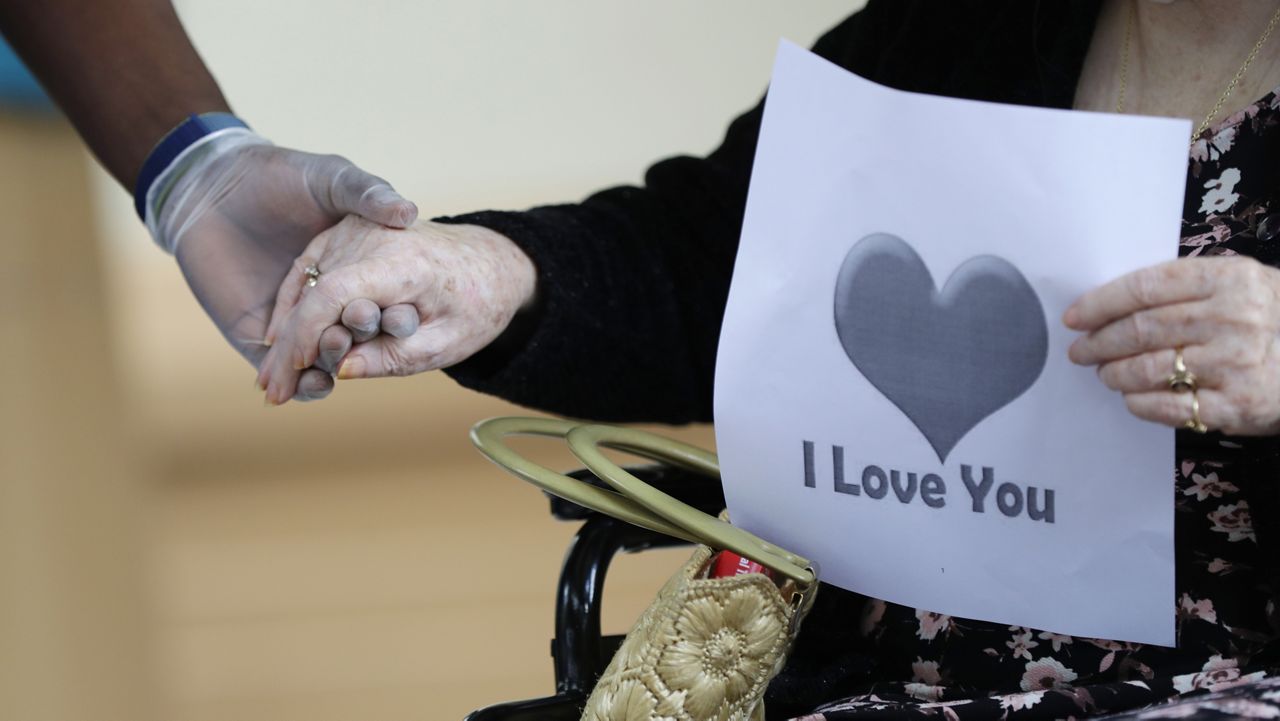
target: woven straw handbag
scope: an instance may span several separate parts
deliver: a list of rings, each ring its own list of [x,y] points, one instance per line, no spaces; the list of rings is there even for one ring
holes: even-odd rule
[[[818,586],[813,564],[728,523],[726,516],[714,518],[646,484],[605,457],[600,448],[610,448],[718,478],[719,466],[714,453],[639,430],[539,418],[496,418],[479,423],[471,432],[474,443],[489,459],[518,476],[561,498],[640,526],[698,544],[693,555],[662,588],[655,600],[635,623],[588,698],[582,718],[586,721],[643,721],[654,718],[675,721],[754,721],[764,719],[763,696],[769,682],[782,668],[803,617],[811,606]],[[610,488],[605,490],[536,465],[512,451],[503,441],[509,434],[564,437],[575,456]],[[719,550],[728,550],[769,568],[772,576],[758,573],[712,578],[708,573]]]

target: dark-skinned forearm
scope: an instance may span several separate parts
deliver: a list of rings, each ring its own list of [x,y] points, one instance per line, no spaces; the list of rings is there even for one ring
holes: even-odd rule
[[[131,192],[142,162],[160,138],[189,114],[228,110],[228,105],[216,83],[191,44],[169,0],[0,0],[0,30],[70,119],[107,170]]]

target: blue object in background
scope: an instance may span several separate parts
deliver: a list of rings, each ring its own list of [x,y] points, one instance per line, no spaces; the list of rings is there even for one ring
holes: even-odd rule
[[[0,38],[0,107],[15,108],[27,110],[54,111],[54,105],[36,80],[1,36]]]

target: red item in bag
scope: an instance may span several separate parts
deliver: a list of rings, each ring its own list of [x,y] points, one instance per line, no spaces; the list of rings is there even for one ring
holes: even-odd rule
[[[770,578],[774,575],[772,570],[756,562],[728,550],[723,550],[716,557],[709,577],[714,578],[728,577],[752,573],[761,573]]]

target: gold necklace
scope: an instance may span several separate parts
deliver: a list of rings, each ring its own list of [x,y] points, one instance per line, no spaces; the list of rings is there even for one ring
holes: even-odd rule
[[[1278,8],[1267,25],[1245,60],[1215,104],[1191,136],[1192,144],[1209,128],[1212,121],[1218,114],[1241,80],[1249,67],[1280,21],[1280,8]],[[1118,98],[1115,113],[1122,113],[1124,109],[1128,70],[1130,42],[1136,14],[1136,3],[1130,2],[1122,48]]]

